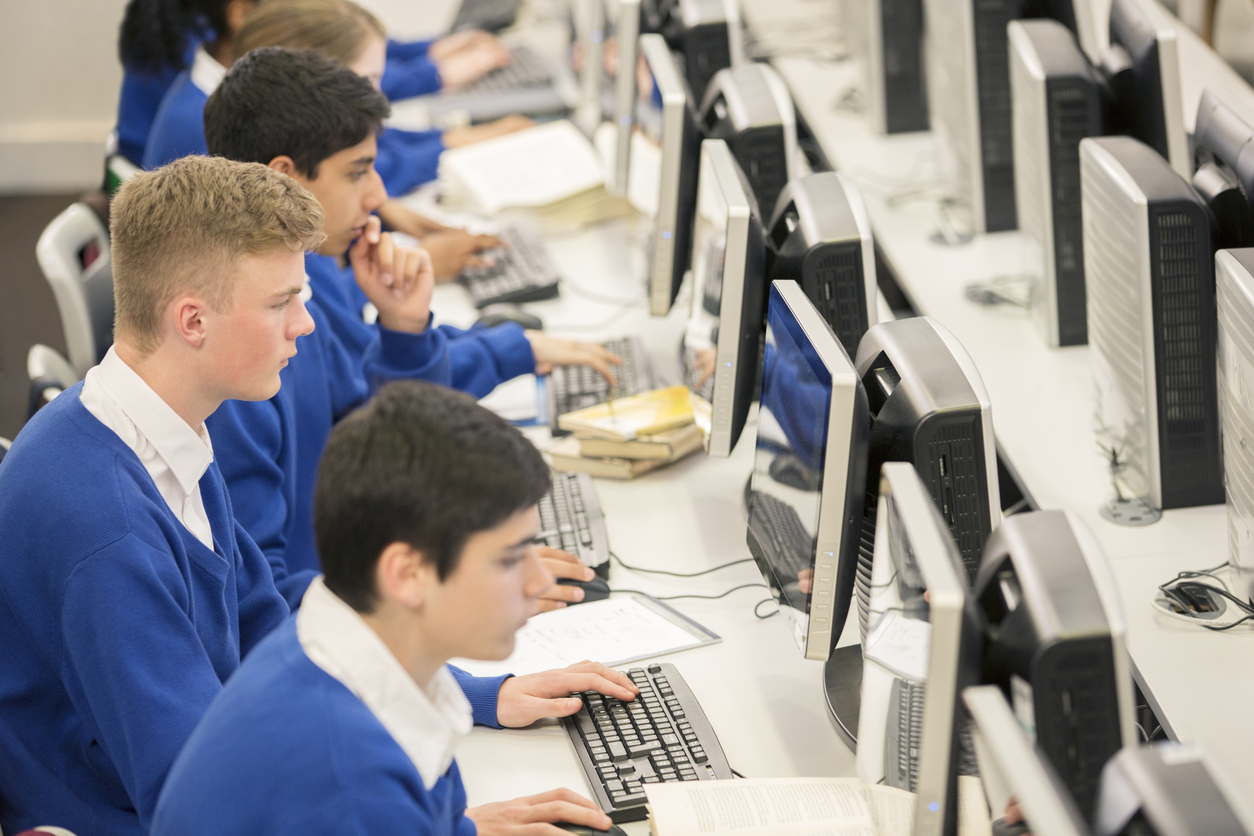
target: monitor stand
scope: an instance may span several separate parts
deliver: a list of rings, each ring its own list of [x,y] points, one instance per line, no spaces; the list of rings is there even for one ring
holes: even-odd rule
[[[858,724],[863,661],[860,644],[834,648],[824,666],[824,681],[825,697],[829,713],[838,732],[848,747],[855,751]]]

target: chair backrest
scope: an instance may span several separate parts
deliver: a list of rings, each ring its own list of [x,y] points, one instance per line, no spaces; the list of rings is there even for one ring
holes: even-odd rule
[[[46,346],[37,344],[32,346],[28,353],[27,364],[29,387],[28,418],[34,415],[36,411],[67,388],[82,378],[59,353]]]
[[[113,300],[109,235],[96,213],[85,203],[74,203],[53,220],[41,235],[36,247],[37,259],[56,299],[65,335],[68,359],[80,378],[101,359],[112,342]]]

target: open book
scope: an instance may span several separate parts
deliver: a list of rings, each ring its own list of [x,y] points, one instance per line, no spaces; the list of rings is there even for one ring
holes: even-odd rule
[[[861,836],[913,836],[915,794],[882,785],[868,785],[855,778],[785,778],[669,783],[646,785],[652,836]],[[959,836],[990,836],[991,832],[987,806],[979,778],[964,776],[959,778]]]

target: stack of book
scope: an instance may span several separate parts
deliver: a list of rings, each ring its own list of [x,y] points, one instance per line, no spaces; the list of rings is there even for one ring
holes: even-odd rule
[[[687,386],[674,386],[619,399],[560,416],[559,426],[573,434],[549,449],[552,467],[561,472],[586,472],[594,476],[622,479],[629,479],[677,460],[703,448],[704,438],[695,420]]]

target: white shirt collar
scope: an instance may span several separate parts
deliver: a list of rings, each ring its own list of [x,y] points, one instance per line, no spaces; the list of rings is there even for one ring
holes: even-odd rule
[[[211,95],[221,83],[227,72],[227,68],[213,58],[202,44],[197,48],[190,72],[190,79],[197,88],[206,95]]]
[[[472,706],[447,668],[442,666],[426,689],[420,688],[385,644],[361,616],[328,589],[320,576],[313,581],[304,596],[296,618],[297,637],[308,658],[360,698],[413,762],[426,788],[430,789],[451,765],[456,745],[473,728]]]
[[[126,415],[165,463],[187,495],[196,491],[200,480],[213,460],[213,451],[209,434],[204,423],[194,430],[132,369],[117,355],[114,347],[110,347],[102,362],[88,373]]]

